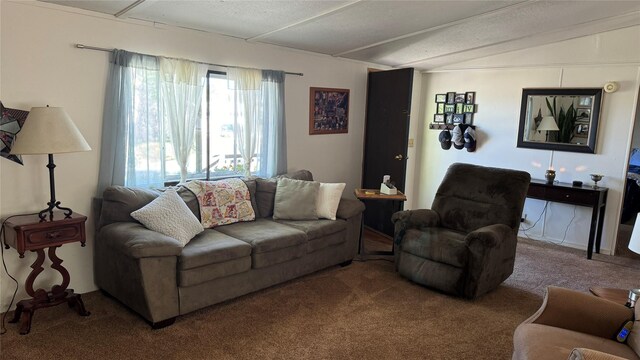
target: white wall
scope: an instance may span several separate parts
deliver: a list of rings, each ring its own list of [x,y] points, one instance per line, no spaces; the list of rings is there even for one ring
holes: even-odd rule
[[[478,134],[477,152],[469,153],[464,150],[442,150],[437,139],[439,132],[425,127],[419,149],[420,162],[417,181],[420,185],[417,197],[418,207],[429,207],[448,165],[454,162],[467,162],[483,165],[527,170],[534,178],[542,179],[550,161],[551,151],[516,148],[522,89],[540,87],[602,87],[607,81],[617,81],[621,87],[616,93],[604,94],[597,144],[596,154],[584,154],[565,152],[555,152],[553,166],[558,171],[556,179],[564,183],[579,180],[591,184],[589,173],[603,173],[605,177],[600,185],[610,187],[603,233],[602,252],[609,253],[613,248],[620,209],[629,147],[639,86],[640,66],[640,48],[630,45],[640,43],[640,27],[633,27],[452,65],[423,75],[424,123],[431,122],[435,109],[434,94],[450,91],[476,91],[477,114],[474,119]],[[530,237],[561,243],[566,229],[565,245],[586,249],[591,213],[589,208],[550,203],[546,214],[535,227],[526,232]],[[530,227],[541,214],[545,202],[527,199],[524,212],[529,220],[523,226]],[[576,215],[572,222],[574,207]]]
[[[240,40],[194,31],[169,27],[156,27],[145,22],[120,20],[99,14],[41,3],[1,1],[1,25],[0,89],[4,106],[28,110],[33,106],[51,105],[64,107],[94,150],[84,153],[62,154],[55,157],[57,196],[62,203],[80,213],[90,215],[91,198],[95,195],[97,181],[103,104],[108,66],[108,53],[76,49],[72,46],[77,43],[109,48],[115,47],[137,52],[185,58],[200,61],[249,67],[277,69],[304,73],[304,77],[286,76],[286,101],[288,164],[289,170],[310,169],[318,181],[347,182],[345,194],[349,195],[360,185],[367,72],[367,64],[341,60],[270,46],[248,43]],[[0,217],[37,211],[46,206],[49,195],[46,156],[24,156],[24,167],[0,158]],[[309,89],[313,86],[351,89],[349,133],[335,135],[308,135]],[[93,215],[87,223],[88,243],[85,249],[74,243],[64,246],[57,251],[71,275],[71,287],[81,293],[96,289],[93,280]],[[8,270],[20,283],[18,299],[25,298],[23,283],[35,258],[31,253],[19,260],[14,249],[4,252]],[[13,291],[14,284],[3,274],[1,278],[1,311],[5,310]],[[48,268],[35,285],[51,285],[59,276]]]

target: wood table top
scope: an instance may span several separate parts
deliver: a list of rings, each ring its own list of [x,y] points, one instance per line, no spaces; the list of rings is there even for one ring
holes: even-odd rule
[[[398,190],[396,195],[391,195],[381,194],[379,189],[355,189],[354,193],[357,198],[361,200],[386,200],[403,201],[407,200],[406,196],[400,191]]]

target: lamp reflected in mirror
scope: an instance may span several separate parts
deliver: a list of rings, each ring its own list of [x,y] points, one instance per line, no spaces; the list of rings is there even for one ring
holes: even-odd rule
[[[559,131],[559,129],[555,120],[553,116],[544,116],[541,121],[537,128],[538,131],[544,131],[546,132],[545,137],[546,141],[549,141],[549,131]]]

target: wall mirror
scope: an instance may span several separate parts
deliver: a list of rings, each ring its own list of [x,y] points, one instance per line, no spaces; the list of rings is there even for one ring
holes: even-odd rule
[[[602,95],[602,88],[567,88],[541,89],[523,88],[517,146],[524,148],[546,149],[551,150],[589,153],[595,153],[598,125]]]

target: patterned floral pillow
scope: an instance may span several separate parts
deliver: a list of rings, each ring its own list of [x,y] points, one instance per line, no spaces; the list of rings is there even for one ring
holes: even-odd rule
[[[188,182],[185,186],[189,189],[196,195],[200,208],[201,222],[204,228],[209,228],[244,221],[251,221],[255,220],[255,213],[253,209],[249,190],[244,182],[241,179],[233,178],[216,181],[204,181],[196,180]]]

